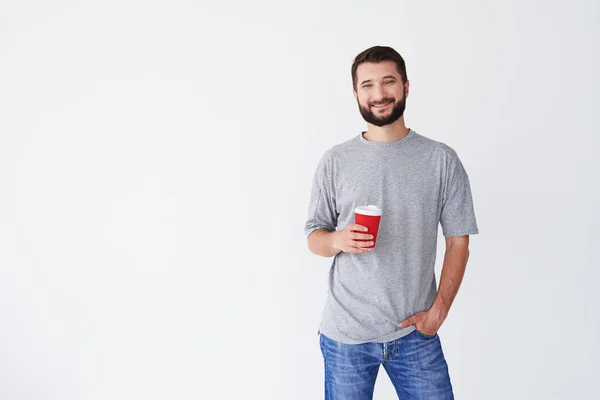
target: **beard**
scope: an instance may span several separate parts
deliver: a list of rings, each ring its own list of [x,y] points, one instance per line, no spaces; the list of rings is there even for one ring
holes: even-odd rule
[[[362,116],[366,122],[374,125],[380,127],[391,124],[397,120],[404,114],[405,108],[406,96],[401,100],[397,101],[393,106],[392,110],[390,114],[386,116],[378,116],[369,108],[362,106],[358,101],[359,110]],[[386,98],[376,104],[384,104],[389,101],[394,99]]]

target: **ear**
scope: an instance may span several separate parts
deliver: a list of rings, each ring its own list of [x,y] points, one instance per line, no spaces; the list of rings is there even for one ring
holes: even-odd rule
[[[356,102],[357,100],[358,102],[358,98],[357,91],[355,90],[353,90],[353,94]]]
[[[409,93],[410,81],[407,80],[404,85],[405,97],[405,98],[408,97]]]

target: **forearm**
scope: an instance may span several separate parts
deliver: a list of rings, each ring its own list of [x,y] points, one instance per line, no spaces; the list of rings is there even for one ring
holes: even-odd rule
[[[310,234],[308,238],[308,246],[310,251],[314,254],[325,257],[332,257],[339,253],[341,250],[336,248],[334,245],[334,239],[337,231],[332,232],[322,229],[317,229]]]
[[[447,317],[451,306],[456,296],[464,276],[466,266],[469,256],[468,244],[464,245],[449,246],[446,251],[443,264],[438,291],[433,304],[430,310],[437,315],[439,320],[442,321]]]

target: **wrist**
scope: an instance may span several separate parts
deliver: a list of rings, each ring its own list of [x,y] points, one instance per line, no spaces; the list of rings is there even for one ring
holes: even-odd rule
[[[331,250],[334,255],[340,252],[341,251],[341,247],[339,245],[339,236],[341,232],[336,230],[330,233],[330,239],[331,237],[330,246]]]
[[[440,325],[444,322],[448,314],[449,311],[450,310],[438,301],[436,301],[429,310],[428,312],[432,314],[433,317],[440,322]]]

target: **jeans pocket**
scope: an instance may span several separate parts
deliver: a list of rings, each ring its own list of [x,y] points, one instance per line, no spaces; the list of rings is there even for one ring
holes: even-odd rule
[[[415,328],[415,331],[420,335],[428,339],[432,339],[436,337],[437,335],[437,333],[433,335],[429,335],[422,332]]]

